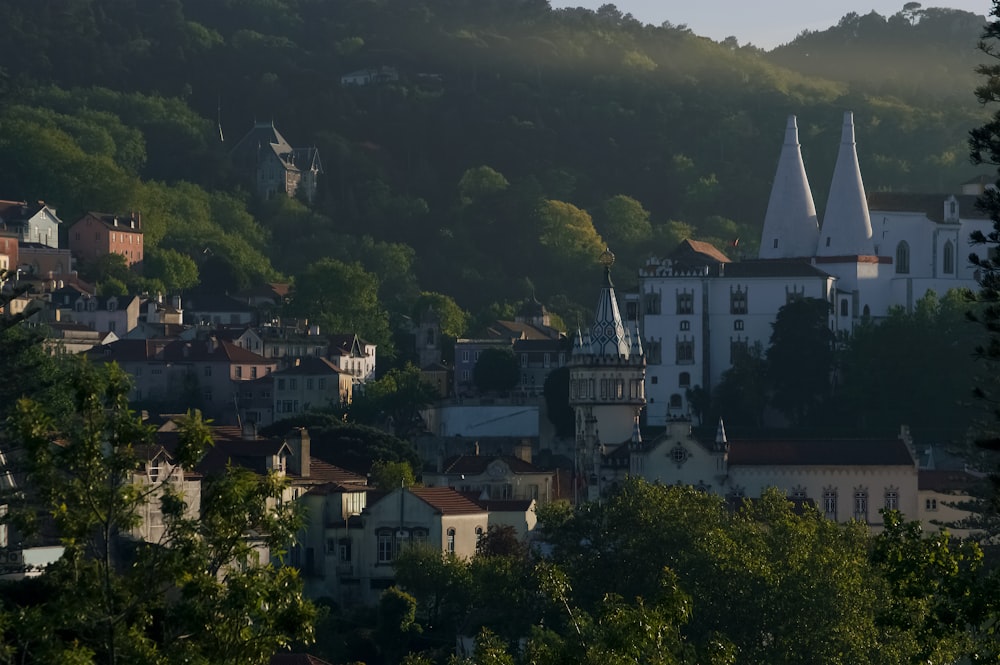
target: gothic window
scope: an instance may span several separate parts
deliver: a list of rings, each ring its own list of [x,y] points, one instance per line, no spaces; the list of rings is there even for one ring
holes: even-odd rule
[[[733,326],[735,331],[743,331],[745,327],[745,322],[741,319],[736,319]]]
[[[677,409],[682,408],[683,403],[681,395],[675,393],[671,395],[669,402],[670,408]]]
[[[649,315],[656,315],[661,313],[661,293],[644,293],[645,313]]]
[[[680,323],[680,330],[683,331],[689,331],[690,329],[690,321],[684,320],[683,319]]]
[[[943,251],[943,272],[946,274],[954,274],[955,270],[954,251],[954,246],[950,240],[945,243]]]
[[[886,489],[884,497],[885,500],[884,505],[886,510],[899,510],[899,504],[898,489],[894,487],[890,487]]]
[[[677,315],[694,314],[694,293],[677,293]]]
[[[840,307],[840,317],[847,317],[849,314],[849,305],[847,299],[842,299]]]
[[[649,340],[644,345],[648,364],[659,364],[662,362],[661,357],[661,345],[660,341],[655,341]]]
[[[735,291],[731,291],[731,314],[747,314],[748,309],[747,300],[747,291],[738,286]]]
[[[868,521],[868,493],[866,488],[856,488],[854,494],[854,508],[853,515],[855,520],[866,522]]]
[[[677,364],[690,364],[694,362],[694,340],[678,340],[676,346],[676,360]]]
[[[837,520],[837,505],[838,493],[835,488],[826,488],[823,493],[823,509],[826,519]]]
[[[798,501],[805,501],[808,497],[806,488],[800,485],[793,488],[789,497],[793,500]]]
[[[908,243],[905,241],[900,241],[896,249],[896,254],[895,261],[896,265],[895,274],[909,274],[910,270],[910,251]]]

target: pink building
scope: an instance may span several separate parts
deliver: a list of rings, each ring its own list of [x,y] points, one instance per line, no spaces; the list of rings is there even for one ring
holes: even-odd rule
[[[89,212],[69,228],[69,248],[78,260],[89,263],[106,254],[113,253],[124,256],[128,265],[142,264],[143,256],[143,233],[141,229],[141,216],[137,213],[131,213],[127,216]]]

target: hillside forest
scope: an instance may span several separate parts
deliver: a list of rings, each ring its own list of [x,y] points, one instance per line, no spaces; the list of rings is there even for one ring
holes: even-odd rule
[[[648,253],[666,253],[684,236],[710,240],[733,255],[753,256],[787,115],[798,115],[804,154],[820,211],[832,171],[843,110],[855,112],[862,170],[869,190],[945,192],[976,174],[966,158],[966,133],[986,117],[974,98],[975,66],[985,58],[975,47],[985,18],[956,10],[908,6],[892,16],[850,14],[826,31],[806,32],[770,53],[732,39],[714,43],[677,24],[645,25],[614,8],[553,10],[544,0],[223,0],[215,1],[70,0],[57,4],[2,0],[7,55],[0,65],[0,88],[7,102],[0,111],[0,197],[47,201],[70,223],[86,211],[141,211],[147,244],[147,271],[141,278],[112,265],[79,267],[107,291],[134,287],[175,292],[199,289],[233,292],[258,282],[324,276],[356,305],[360,332],[389,349],[393,333],[425,292],[446,294],[476,322],[509,312],[509,304],[533,294],[571,325],[586,317],[594,289],[584,276],[605,244],[619,255],[618,284],[627,288]],[[226,157],[255,121],[271,121],[293,146],[317,146],[324,167],[314,203],[282,198],[259,201]],[[340,77],[356,70],[383,68],[396,76],[373,85],[343,85]],[[313,306],[302,297],[297,312]]]

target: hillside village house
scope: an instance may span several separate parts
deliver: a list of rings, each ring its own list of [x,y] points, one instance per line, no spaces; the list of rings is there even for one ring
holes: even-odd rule
[[[274,372],[271,376],[274,388],[274,414],[277,419],[285,418],[311,410],[328,408],[339,403],[348,404],[352,399],[353,381],[351,375],[339,369],[331,361],[324,358],[307,356],[295,360],[292,366]]]
[[[141,265],[144,257],[143,234],[140,214],[135,212],[124,215],[89,212],[70,227],[68,233],[68,246],[73,255],[82,263],[92,263],[102,256],[109,254],[117,254],[125,258],[126,264],[130,266]]]
[[[953,288],[977,288],[975,269],[967,261],[970,234],[977,229],[988,233],[993,224],[975,206],[975,193],[931,195],[866,194],[858,163],[852,114],[846,113],[826,210],[820,226],[802,157],[795,117],[789,118],[763,226],[758,259],[736,262],[705,243],[686,241],[667,257],[650,259],[639,275],[639,290],[629,308],[638,320],[648,360],[646,424],[659,426],[690,412],[686,391],[697,386],[711,391],[738,352],[759,342],[766,348],[777,311],[793,298],[821,298],[831,304],[830,328],[835,332],[848,333],[862,321],[886,316],[893,305],[910,309],[930,288],[940,295]],[[988,247],[972,246],[970,250],[985,258]]]
[[[231,150],[230,157],[235,169],[254,181],[256,194],[261,198],[268,199],[279,193],[291,197],[301,194],[311,203],[316,196],[318,176],[324,171],[316,147],[304,148],[293,148],[278,131],[272,122],[256,122],[253,127]]]
[[[374,605],[382,591],[393,584],[395,577],[393,563],[401,550],[410,544],[425,545],[462,558],[469,558],[475,554],[478,541],[488,531],[489,513],[477,503],[449,487],[427,488],[399,488],[387,494],[363,495],[357,490],[348,493],[356,496],[340,498],[349,514],[341,517],[331,511],[326,532],[328,544],[334,551],[328,552],[324,584],[319,588],[346,604]],[[339,503],[335,498],[332,507],[336,508]],[[360,507],[358,516],[352,512]]]
[[[18,250],[19,242],[18,235],[12,231],[4,231],[0,230],[0,269],[7,271],[16,271],[19,264],[19,259]]]
[[[335,334],[330,336],[330,340],[327,357],[342,371],[351,375],[356,385],[363,384],[373,378],[375,373],[377,345],[371,343],[362,339],[356,334]]]
[[[515,455],[460,455],[438,460],[437,467],[431,470],[425,469],[422,478],[427,487],[452,487],[464,493],[472,493],[484,501],[519,500],[533,500],[543,505],[551,501],[555,490],[554,471],[540,469],[531,463],[531,442],[524,442],[515,449]]]
[[[138,296],[92,296],[88,294],[80,294],[67,302],[59,303],[60,321],[76,322],[98,332],[111,332],[122,337],[137,327],[142,304]]]
[[[32,204],[22,201],[0,201],[0,230],[14,233],[22,243],[36,243],[53,248],[59,248],[59,226],[62,222],[56,215],[56,209],[48,206],[42,201]]]
[[[200,405],[206,416],[215,419],[220,425],[237,422],[238,410],[237,398],[244,382],[266,376],[277,369],[276,363],[225,341],[211,338],[206,340],[160,340],[124,339],[92,349],[87,356],[94,362],[116,362],[134,379],[130,399],[138,404],[147,403],[186,408]]]

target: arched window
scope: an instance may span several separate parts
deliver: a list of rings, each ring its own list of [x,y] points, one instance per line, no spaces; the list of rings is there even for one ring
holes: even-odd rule
[[[840,314],[841,317],[847,317],[849,314],[849,305],[847,299],[844,299],[841,301]]]
[[[863,319],[868,320],[870,317],[870,307],[866,304],[863,309]]]
[[[671,395],[669,403],[670,408],[682,408],[682,398],[680,394],[675,394]]]
[[[909,274],[910,270],[910,252],[908,244],[904,241],[900,241],[896,249],[896,256],[895,261],[896,267],[895,274]]]
[[[679,387],[690,387],[690,374],[687,372],[681,372],[679,376]]]
[[[945,243],[943,251],[943,272],[946,274],[954,274],[955,270],[954,251],[954,246],[950,240]]]
[[[455,528],[448,528],[447,531],[447,552],[453,554],[455,553],[455,542],[456,532]]]

